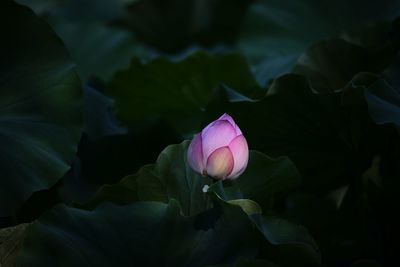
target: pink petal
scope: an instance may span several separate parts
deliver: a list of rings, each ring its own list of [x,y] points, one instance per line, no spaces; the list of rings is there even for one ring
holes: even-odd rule
[[[234,167],[231,173],[228,178],[232,179],[236,178],[242,174],[246,168],[248,163],[249,152],[248,147],[247,141],[243,135],[238,135],[229,145],[229,147],[234,159]]]
[[[237,136],[240,135],[242,135],[242,131],[240,129],[236,124],[235,127],[235,128]]]
[[[208,157],[217,149],[221,147],[228,146],[232,140],[236,137],[236,131],[228,121],[224,120],[219,121],[217,120],[205,128],[202,132],[202,136],[203,156],[204,162],[207,162]]]
[[[207,174],[213,177],[217,178],[224,179],[230,174],[233,169],[234,165],[234,160],[231,152],[229,148],[230,147],[225,146],[217,149],[210,155],[207,161]]]
[[[237,125],[233,119],[229,114],[225,113],[217,120],[225,120],[229,122],[235,129],[236,133],[236,135],[241,135],[242,133],[240,129]]]
[[[220,120],[226,120],[230,122],[233,127],[237,126],[236,125],[236,124],[233,119],[229,114],[225,113],[219,118],[217,119]]]
[[[196,135],[195,135],[192,141],[189,146],[188,151],[188,162],[192,169],[199,173],[203,173],[204,167],[203,159],[202,142],[202,138],[200,133]]]

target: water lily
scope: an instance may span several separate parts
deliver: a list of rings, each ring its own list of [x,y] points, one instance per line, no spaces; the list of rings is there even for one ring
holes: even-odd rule
[[[237,178],[243,173],[247,166],[249,153],[246,139],[232,117],[225,113],[220,118],[206,126],[201,132],[195,135],[188,149],[188,161],[192,169],[201,174],[210,176],[217,179],[233,179]]]

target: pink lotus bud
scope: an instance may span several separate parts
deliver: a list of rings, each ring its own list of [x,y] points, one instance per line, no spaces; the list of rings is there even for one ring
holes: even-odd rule
[[[241,131],[232,118],[232,117],[225,113],[221,117],[204,128],[201,133],[195,135],[188,149],[188,161],[191,167],[197,172],[219,179],[234,179],[238,177],[243,173],[247,166],[249,153],[247,142]]]

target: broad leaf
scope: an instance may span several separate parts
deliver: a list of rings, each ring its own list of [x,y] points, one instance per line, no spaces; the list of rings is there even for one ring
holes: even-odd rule
[[[133,56],[142,59],[147,59],[151,57],[148,51],[143,47],[137,43],[130,33],[119,29],[93,22],[89,22],[73,23],[53,18],[48,20],[57,33],[61,38],[70,52],[72,58],[77,64],[77,70],[83,82],[87,82],[90,77],[94,76],[108,82],[118,70],[124,69],[129,67],[130,60]]]
[[[119,18],[123,14],[125,6],[138,0],[86,0],[83,2],[79,0],[17,0],[18,3],[28,6],[34,10],[37,14],[47,16],[47,15],[56,16],[63,19],[71,21],[88,22],[100,21],[101,22],[109,22]]]
[[[390,21],[400,15],[398,0],[387,0],[383,6],[381,0],[374,0],[367,2],[359,0],[349,2],[345,0],[331,1],[319,1],[313,0],[297,1],[293,0],[284,2],[277,0],[261,0],[254,4],[246,15],[239,46],[243,52],[252,64],[258,81],[263,85],[269,80],[290,72],[300,54],[310,45],[316,41],[328,37],[338,37],[342,32],[365,26],[363,25],[369,21],[384,20]]]
[[[16,226],[7,228],[0,229],[0,266],[16,266],[16,260],[18,252],[21,246],[23,240],[25,236],[25,232],[28,224],[21,224]]]
[[[158,201],[167,203],[172,199],[177,199],[182,208],[183,213],[187,215],[195,214],[205,210],[210,201],[206,199],[206,195],[202,190],[205,184],[211,184],[211,179],[203,177],[192,170],[187,163],[187,148],[190,141],[186,141],[180,144],[168,146],[159,156],[156,163],[144,166],[135,174],[123,178],[118,184],[105,186],[101,190],[96,197],[88,206],[92,207],[103,200],[115,202],[121,204],[126,204],[138,201]]]
[[[274,249],[275,253],[267,252],[267,254],[273,258],[275,257],[280,258],[277,262],[285,265],[289,263],[294,263],[298,266],[302,266],[301,262],[316,265],[321,263],[321,255],[318,246],[307,230],[303,227],[295,224],[283,219],[269,216],[263,216],[256,214],[251,216],[252,218],[258,228],[269,242],[275,246]],[[286,254],[289,257],[281,257]]]
[[[310,82],[312,89],[320,93],[329,93],[342,90],[351,80],[353,76],[360,72],[367,72],[380,73],[392,60],[397,50],[391,46],[376,48],[366,48],[352,44],[341,39],[327,39],[313,44],[299,59],[292,72],[306,76]]]
[[[261,209],[256,202],[246,199],[231,200],[226,202],[223,200],[211,189],[209,193],[217,203],[222,203],[219,205],[235,205],[241,207],[244,212],[249,216],[249,218],[255,225],[267,242],[263,242],[263,249],[259,252],[262,257],[277,263],[283,266],[300,266],[319,265],[321,261],[321,255],[318,247],[316,243],[309,233],[306,228],[283,219],[271,216],[263,216],[261,213]]]
[[[365,99],[368,105],[368,109],[371,116],[375,123],[379,124],[392,123],[400,127],[400,78],[400,55],[398,55],[394,63],[385,70],[380,77],[371,77],[374,81],[371,83],[364,84],[364,93]],[[371,74],[363,74],[367,75],[371,76]]]
[[[200,45],[208,47],[224,44],[231,44],[236,41],[239,29],[241,25],[242,19],[248,7],[252,0],[238,0],[234,1],[226,0],[166,0],[162,1],[152,0],[137,1],[127,7],[127,12],[118,24],[131,30],[145,43],[161,51],[171,53],[176,53],[183,50],[192,45]]]
[[[7,36],[0,44],[0,152],[1,158],[0,169],[1,173],[0,186],[0,217],[13,214],[33,192],[51,187],[66,173],[75,155],[81,132],[82,123],[81,92],[80,83],[65,48],[60,40],[46,23],[40,19],[29,9],[16,4],[12,1],[6,0],[0,2],[0,31],[3,36]]]
[[[232,200],[228,200],[227,203],[241,207],[244,212],[248,215],[250,216],[256,214],[262,214],[262,212],[261,208],[255,201],[248,199],[234,199]]]
[[[116,119],[113,112],[113,100],[106,96],[99,90],[90,86],[84,86],[83,90],[84,92],[84,131],[88,136],[90,140],[97,140],[105,136],[121,135],[127,133],[127,129],[121,126],[119,122]]]
[[[100,266],[129,266],[133,264],[144,266],[203,266],[213,264],[233,263],[240,258],[254,258],[257,252],[260,239],[256,229],[252,225],[246,214],[238,207],[230,205],[224,205],[195,216],[187,217],[181,215],[179,207],[176,202],[172,201],[168,204],[153,202],[141,202],[124,206],[116,206],[109,204],[102,205],[92,211],[81,210],[59,205],[45,214],[28,229],[26,238],[18,259],[18,266]]]
[[[180,204],[184,213],[188,215],[197,213],[209,208],[211,204],[209,199],[203,191],[203,187],[212,183],[211,179],[194,172],[187,163],[187,148],[190,142],[185,140],[182,144],[168,146],[160,155],[156,163],[142,167],[136,174],[125,177],[117,184],[104,186],[94,199],[84,207],[92,208],[101,201],[110,201],[121,204],[126,204],[141,200],[146,201],[159,201],[167,203],[172,198],[177,200]],[[250,151],[249,165],[244,173],[229,186],[223,187],[222,182],[218,182],[211,186],[209,190],[215,192],[224,200],[230,200],[246,198],[256,201],[264,209],[269,209],[274,194],[293,187],[299,185],[300,177],[295,167],[287,158],[271,159],[257,151]]]
[[[269,218],[259,219],[253,216],[261,215],[262,211],[259,205],[250,198],[254,196],[262,201],[262,208],[270,212],[270,202],[275,193],[298,184],[299,177],[295,167],[285,158],[273,160],[258,152],[251,151],[249,165],[244,174],[235,181],[234,189],[232,186],[223,187],[221,181],[216,183],[209,187],[207,193],[203,192],[203,187],[211,182],[209,178],[205,178],[198,174],[194,173],[186,163],[188,140],[181,144],[168,146],[160,155],[155,164],[145,166],[134,175],[126,177],[117,184],[104,187],[92,201],[83,207],[92,209],[102,202],[110,201],[115,203],[124,205],[140,201],[159,201],[167,203],[173,199],[177,200],[182,207],[182,212],[187,215],[195,215],[204,216],[201,214],[211,212],[210,208],[235,206],[241,209],[249,216],[249,220],[258,225],[266,246],[287,245],[295,251],[300,245],[299,255],[303,255],[306,261],[319,262],[319,252],[314,248],[315,243],[309,243],[305,240],[298,240],[298,236],[306,238],[307,234],[303,227],[297,232],[296,228],[290,228],[291,232],[286,233],[284,228],[275,227],[272,221],[271,227],[264,222]],[[275,248],[283,258],[287,256],[286,249]],[[265,233],[264,227],[272,231],[271,236]],[[280,235],[284,237],[287,233],[285,240],[279,240]],[[287,228],[292,226],[285,221]],[[240,182],[243,178],[250,181]],[[244,185],[242,194],[240,185]],[[278,236],[277,240],[273,239]]]
[[[258,260],[260,259],[254,260],[250,260],[240,259],[236,264],[232,265],[227,264],[219,265],[210,265],[206,267],[210,267],[250,267],[278,267],[278,266],[271,262],[266,260]]]
[[[250,154],[248,167],[241,177],[235,181],[240,190],[245,197],[253,200],[260,204],[264,208],[268,207],[267,204],[275,194],[280,193],[295,188],[301,184],[301,178],[296,167],[292,161],[286,157],[281,157],[273,159],[258,151],[251,151]]]
[[[273,159],[258,151],[250,151],[248,165],[244,173],[237,179],[231,182],[223,183],[220,181],[212,185],[209,190],[214,192],[220,196],[223,199],[228,201],[238,199],[249,199],[254,201],[259,204],[264,211],[268,211],[271,207],[272,202],[275,195],[295,188],[301,185],[301,178],[295,165],[286,157],[280,157],[276,159]]]
[[[198,52],[181,61],[175,62],[162,58],[153,61],[145,65],[134,58],[129,69],[118,73],[111,82],[109,92],[115,99],[117,116],[125,123],[132,125],[138,122],[154,117],[160,117],[165,118],[175,126],[181,133],[191,133],[200,128],[203,112],[214,90],[222,83],[237,89],[246,95],[251,95],[260,91],[244,59],[236,54],[210,55],[202,52]]]

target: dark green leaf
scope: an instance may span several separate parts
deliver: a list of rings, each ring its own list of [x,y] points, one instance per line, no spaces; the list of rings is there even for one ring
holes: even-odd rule
[[[244,212],[249,216],[257,214],[262,214],[262,212],[261,208],[255,201],[248,199],[235,199],[231,200],[228,200],[227,203],[241,207]]]
[[[84,86],[83,90],[84,92],[84,131],[88,136],[90,140],[98,140],[105,136],[121,135],[127,133],[127,129],[121,126],[119,122],[116,119],[113,112],[113,100],[106,96],[99,90],[90,86]]]
[[[125,5],[129,4],[138,0],[86,0],[83,2],[79,0],[17,0],[18,3],[29,6],[31,8],[39,15],[49,15],[71,21],[87,22],[91,21],[92,22],[96,21],[107,22],[112,21],[119,18],[124,12]]]
[[[347,42],[341,39],[327,39],[313,44],[299,59],[292,72],[306,76],[310,82],[312,89],[320,93],[328,93],[342,90],[349,81],[359,72],[371,72],[378,73],[382,71],[382,67],[390,63],[392,57],[386,58],[381,57],[382,52],[372,50],[368,50],[364,48]]]
[[[252,215],[253,219],[256,223],[260,230],[271,243],[277,245],[295,243],[299,243],[307,245],[317,254],[319,250],[317,245],[308,232],[305,228],[299,225],[294,224],[286,220],[274,217],[265,216],[261,216],[256,214],[257,215]]]
[[[394,0],[386,1],[383,6],[380,0],[365,1],[359,0],[349,2],[345,0],[331,1],[319,1],[313,0],[297,1],[293,0],[284,2],[277,0],[260,0],[251,7],[245,19],[239,46],[251,63],[254,68],[257,79],[262,85],[272,79],[289,72],[302,52],[311,44],[320,39],[339,36],[341,32],[361,27],[369,21],[382,20],[390,21],[400,15],[399,1]]]
[[[12,1],[6,0],[0,3],[0,31],[4,37],[0,45],[0,141],[1,169],[0,190],[0,217],[13,214],[33,192],[51,187],[66,173],[75,155],[82,128],[81,90],[79,81],[65,48],[60,40],[45,22],[40,19],[29,9],[16,4]]]
[[[362,259],[363,260],[359,260],[355,262],[355,263],[350,266],[352,267],[381,267],[382,265],[378,262],[374,260]]]
[[[371,116],[375,123],[380,124],[393,123],[400,127],[400,55],[398,55],[394,63],[383,72],[381,77],[376,77],[374,82],[364,84],[364,92],[366,101],[368,105],[368,109]]]
[[[306,243],[309,241],[298,239],[306,238],[307,234],[304,229],[299,227],[299,232],[286,221],[286,229],[282,228],[271,219],[267,217],[262,219],[252,216],[261,215],[261,207],[251,199],[243,199],[239,186],[243,184],[247,198],[254,196],[264,201],[262,206],[269,210],[270,200],[274,193],[292,186],[298,182],[299,177],[295,168],[288,159],[284,158],[273,160],[258,152],[251,151],[249,170],[236,180],[235,192],[230,192],[231,188],[224,188],[221,181],[209,187],[207,195],[202,191],[204,185],[211,183],[210,178],[205,178],[198,174],[194,173],[186,163],[188,140],[179,145],[171,145],[162,152],[155,164],[142,167],[135,175],[127,176],[117,184],[103,187],[95,199],[84,208],[93,208],[100,202],[110,201],[119,204],[127,204],[140,201],[158,201],[166,203],[176,198],[182,207],[182,213],[189,215],[198,215],[203,218],[203,213],[208,213],[220,206],[225,207],[236,206],[249,215],[249,219],[259,225],[260,231],[265,238],[265,242],[270,245],[288,245],[290,249],[296,251],[296,247],[300,247],[299,254],[304,256],[307,260],[319,261],[319,255],[317,251],[309,252],[310,248],[314,243],[303,246],[302,242]],[[252,179],[247,182],[238,182],[242,179]],[[284,256],[286,252],[277,248]],[[270,233],[263,233],[266,231],[273,231]],[[256,176],[250,178],[251,174]]]
[[[131,34],[125,31],[117,29],[97,23],[73,23],[53,18],[48,20],[66,45],[71,54],[72,59],[77,63],[77,70],[83,82],[87,82],[88,78],[95,76],[107,82],[112,78],[116,71],[129,67],[130,59],[136,57],[147,60],[150,56],[149,52],[135,41]]]
[[[206,267],[278,267],[278,266],[271,262],[266,260],[246,260],[240,259],[237,263],[233,264],[214,265],[210,265]]]
[[[260,204],[263,208],[265,203],[267,203],[274,194],[299,186],[301,182],[301,178],[293,162],[286,157],[281,157],[273,159],[258,151],[251,151],[248,166],[245,172],[235,181],[245,197],[253,200]]]
[[[16,226],[7,228],[0,229],[0,266],[10,267],[12,266],[16,266],[16,260],[18,252],[21,246],[23,240],[25,236],[25,232],[28,224],[21,224]]]
[[[248,165],[244,173],[237,179],[231,182],[224,183],[220,182],[213,184],[210,188],[210,190],[218,194],[222,199],[227,200],[240,199],[244,198],[253,200],[260,205],[264,212],[268,212],[271,207],[271,202],[275,194],[280,193],[286,190],[292,189],[301,184],[301,178],[294,164],[286,157],[282,157],[275,159],[270,158],[262,153],[257,151],[250,151]]]
[[[203,177],[199,174],[193,171],[187,163],[187,148],[190,142],[186,141],[178,145],[173,145],[166,148],[159,156],[155,165],[150,165],[141,169],[132,180],[136,180],[137,191],[139,199],[143,200],[168,202],[172,198],[177,199],[182,207],[183,213],[189,215],[195,214],[206,209],[207,202],[206,195],[202,190],[204,185],[212,183],[210,178]]]
[[[234,88],[238,88],[240,92],[250,96],[254,93],[260,91],[244,59],[237,54],[211,55],[202,52],[198,52],[188,57],[182,61],[174,62],[161,58],[144,65],[138,59],[133,59],[129,69],[118,73],[111,82],[109,92],[115,99],[117,116],[124,122],[132,125],[136,122],[153,117],[163,117],[170,121],[180,132],[189,133],[199,130],[203,112],[213,91],[222,83]]]
[[[205,210],[209,204],[205,194],[202,190],[205,184],[211,184],[211,179],[202,176],[193,171],[187,163],[187,148],[190,142],[186,141],[180,144],[168,146],[159,156],[156,163],[142,167],[136,174],[125,177],[118,184],[103,187],[96,197],[89,205],[91,207],[97,203],[106,200],[122,204],[130,203],[141,200],[144,201],[158,201],[166,203],[172,199],[177,199],[181,206],[184,214],[189,215],[196,214]]]
[[[350,143],[346,127],[347,114],[345,109],[340,108],[340,94],[332,94],[325,96],[315,94],[311,91],[308,81],[303,77],[291,74],[282,77],[274,81],[265,97],[258,100],[242,101],[231,101],[225,91],[221,90],[208,107],[209,120],[222,112],[227,112],[233,117],[244,133],[251,149],[255,149],[272,157],[287,156],[293,161],[302,177],[302,185],[307,189],[319,194],[335,188],[348,179],[352,179],[352,173],[356,167],[354,163],[354,149]]]
[[[187,163],[187,148],[190,142],[185,140],[182,144],[168,146],[160,155],[156,163],[142,167],[136,174],[125,177],[117,184],[104,186],[94,199],[84,207],[93,208],[97,203],[108,200],[120,204],[126,204],[141,200],[167,202],[172,198],[177,199],[182,207],[184,214],[195,214],[206,209],[211,203],[202,190],[205,185],[210,185],[212,180],[194,172]],[[215,192],[224,200],[242,199],[244,198],[256,201],[265,210],[269,209],[272,197],[277,193],[299,185],[300,177],[295,167],[291,161],[284,157],[273,160],[257,151],[250,151],[249,163],[245,172],[237,179],[224,187],[221,181],[212,185],[209,190]]]
[[[236,205],[241,207],[244,212],[248,215],[250,220],[253,221],[256,226],[267,242],[264,243],[264,247],[267,251],[264,256],[267,255],[266,259],[271,260],[271,259],[279,264],[281,263],[285,266],[303,266],[315,265],[319,265],[321,261],[321,255],[318,247],[315,241],[304,227],[292,223],[286,220],[280,218],[269,216],[262,216],[260,207],[254,201],[242,199],[238,200],[231,200],[226,202],[219,197],[216,193],[211,191],[209,194],[221,205]]]
[[[348,33],[344,35],[349,41],[335,38],[327,39],[313,44],[299,59],[293,70],[294,73],[302,74],[308,78],[311,84],[312,89],[320,93],[326,93],[338,91],[343,89],[357,73],[364,72],[380,73],[392,62],[400,47],[395,35],[400,33],[400,32],[394,21],[393,25],[387,23],[377,29],[374,27],[368,27],[359,33]],[[381,25],[376,22],[371,25]]]
[[[117,24],[130,29],[145,43],[162,51],[170,53],[176,53],[186,48],[191,45],[213,46],[223,44],[231,44],[236,41],[239,28],[241,25],[242,19],[248,7],[252,0],[238,0],[234,1],[226,0],[166,0],[162,1],[152,0],[141,0],[129,5],[125,17]]]
[[[376,48],[387,42],[391,34],[391,32],[395,25],[391,25],[390,21],[373,21],[375,22],[370,22],[360,28],[354,29],[349,29],[342,34],[341,38],[353,44],[369,48]]]
[[[253,215],[252,218],[258,228],[269,242],[275,246],[273,250],[276,251],[270,256],[273,258],[278,257],[277,263],[280,263],[291,266],[301,266],[305,263],[317,265],[321,263],[321,255],[318,247],[315,241],[304,227],[292,223],[286,220],[274,217],[255,215]]]
[[[114,206],[110,204],[101,205],[93,211],[87,211],[70,208],[60,205],[51,210],[44,215],[28,229],[26,238],[18,259],[18,266],[106,266],[129,266],[133,264],[143,266],[202,266],[213,264],[233,263],[240,257],[253,259],[256,254],[259,241],[258,234],[245,213],[238,207],[227,205],[190,217],[181,216],[179,206],[173,201],[168,204],[153,202],[141,202],[124,206]]]

